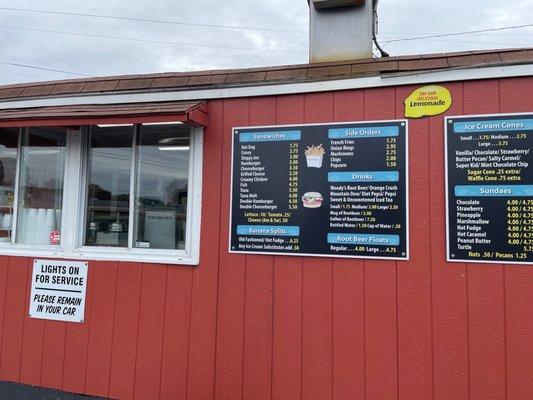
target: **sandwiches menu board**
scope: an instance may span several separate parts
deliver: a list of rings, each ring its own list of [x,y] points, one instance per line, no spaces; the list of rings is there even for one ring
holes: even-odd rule
[[[492,262],[501,263],[533,263],[533,172],[531,151],[533,146],[533,114],[525,115],[505,115],[451,117],[446,119],[447,169],[447,185],[448,261]]]
[[[230,252],[295,255],[397,259],[408,259],[407,208],[407,120],[395,121],[310,125],[234,128],[233,135]]]

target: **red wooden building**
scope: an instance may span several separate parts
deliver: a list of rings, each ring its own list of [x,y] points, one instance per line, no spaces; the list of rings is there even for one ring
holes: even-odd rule
[[[533,112],[533,50],[471,52],[337,62],[240,70],[125,76],[0,86],[0,127],[7,205],[19,208],[10,221],[12,230],[0,244],[0,380],[119,399],[243,399],[312,400],[458,399],[533,400],[533,268],[523,265],[446,262],[444,116]],[[228,253],[229,230],[232,127],[403,119],[404,101],[415,88],[434,83],[449,88],[454,105],[444,114],[409,121],[409,261],[238,254]],[[86,304],[82,323],[30,318],[29,313],[33,263],[37,259],[80,260],[88,262]],[[171,200],[184,216],[180,229],[170,230],[171,240],[151,231],[150,214],[159,215],[143,202],[150,192],[165,193],[172,184]],[[175,155],[168,160],[189,170],[167,182],[149,178],[163,172],[149,152],[164,144],[187,148],[188,163]],[[35,237],[40,210],[54,210],[60,242]],[[177,129],[184,142],[167,135],[165,125]],[[108,164],[105,157],[112,153],[125,156]],[[189,178],[188,194],[183,195],[182,179]],[[160,138],[156,144],[149,142],[151,135]],[[104,219],[112,209],[114,220]]]

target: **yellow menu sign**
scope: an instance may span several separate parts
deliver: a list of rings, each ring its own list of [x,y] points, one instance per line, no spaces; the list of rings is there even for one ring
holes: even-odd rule
[[[405,101],[405,117],[410,118],[420,118],[426,116],[432,116],[442,114],[450,108],[452,104],[451,92],[445,87],[434,85],[417,88]]]

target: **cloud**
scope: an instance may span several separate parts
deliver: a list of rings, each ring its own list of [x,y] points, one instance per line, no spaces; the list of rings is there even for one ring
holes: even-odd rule
[[[464,0],[460,2],[451,1],[445,2],[438,0],[428,0],[422,3],[415,0],[408,0],[400,2],[392,0],[383,0],[379,2],[381,42],[407,37],[422,36],[433,33],[451,33],[532,23],[528,16],[533,14],[533,2],[526,0],[512,2],[512,8],[509,1],[503,0]],[[533,35],[533,29],[522,29],[497,32],[456,36],[413,41],[395,42],[384,47],[393,54],[406,54],[433,53],[478,49],[487,49],[531,46]]]
[[[307,62],[308,36],[306,32],[275,32],[260,30],[241,30],[93,18],[0,10],[0,42],[0,61],[32,65],[95,76],[264,66]],[[95,0],[83,3],[60,0],[41,0],[38,4],[29,0],[0,0],[0,7],[9,7],[113,15],[126,17],[180,21],[203,24],[248,26],[264,28],[306,30],[308,25],[308,6],[305,0],[288,1],[226,0],[161,0],[157,1]],[[401,2],[393,0],[381,0],[379,5],[380,21],[380,42],[384,44],[388,41],[432,32],[453,32],[527,23],[528,15],[533,15],[533,1],[514,1],[512,10],[507,0],[463,0],[460,7],[454,2],[408,0]],[[448,38],[387,43],[385,47],[392,55],[465,50],[464,49],[527,46],[533,36],[533,29],[517,31],[504,31],[499,34],[458,36]],[[48,71],[42,71],[0,64],[0,84],[31,81],[70,78],[75,75]],[[5,26],[78,33],[174,43],[148,43],[140,41],[78,36],[66,33],[39,32],[5,28]],[[514,36],[527,33],[531,36]]]

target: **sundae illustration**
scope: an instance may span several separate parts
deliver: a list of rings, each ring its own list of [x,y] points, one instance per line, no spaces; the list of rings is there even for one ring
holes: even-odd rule
[[[321,168],[322,166],[323,157],[325,153],[325,151],[321,144],[317,146],[313,145],[305,150],[305,154],[307,163],[307,167],[316,168]]]
[[[323,200],[323,198],[321,194],[317,192],[307,192],[302,196],[303,206],[305,208],[320,208],[322,204]]]

